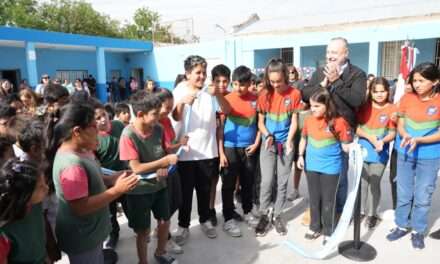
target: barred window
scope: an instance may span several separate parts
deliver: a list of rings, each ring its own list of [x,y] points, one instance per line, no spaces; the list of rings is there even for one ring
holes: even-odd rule
[[[63,83],[64,80],[68,80],[69,83],[73,82],[77,79],[81,79],[81,80],[88,77],[88,71],[86,70],[57,70],[56,73],[56,78],[60,79]]]
[[[283,62],[284,63],[288,66],[292,66],[293,64],[293,48],[281,48],[281,56],[280,56]]]
[[[382,47],[381,70],[381,76],[391,80],[397,78],[400,72],[401,49],[401,47],[404,43],[404,41],[393,41],[389,42],[384,42]]]

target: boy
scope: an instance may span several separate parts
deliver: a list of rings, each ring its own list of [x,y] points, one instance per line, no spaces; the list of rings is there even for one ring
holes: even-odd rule
[[[119,139],[111,134],[111,123],[108,114],[103,105],[97,102],[95,105],[95,120],[97,125],[98,135],[98,146],[96,151],[96,155],[102,167],[108,169],[115,171],[121,171],[127,169],[127,164],[119,159]],[[112,230],[109,237],[104,243],[104,247],[114,249],[118,242],[120,228],[117,219],[117,202],[121,202],[124,213],[126,212],[126,206],[125,195],[123,195],[109,204],[109,208],[111,216],[110,221],[111,219]]]
[[[237,237],[241,236],[241,230],[237,225],[233,217],[234,210],[233,195],[238,174],[241,188],[242,206],[246,221],[251,225],[257,225],[257,220],[251,215],[252,205],[252,193],[254,181],[254,176],[256,164],[256,154],[260,141],[260,137],[257,131],[257,118],[256,105],[257,96],[250,92],[252,74],[250,69],[244,66],[240,66],[234,70],[232,77],[233,92],[224,97],[231,107],[231,111],[227,115],[224,127],[224,150],[220,151],[221,160],[225,161],[224,172],[222,175],[222,189],[223,213],[225,222],[223,228],[226,233],[233,237]]]
[[[214,67],[211,71],[212,81],[216,89],[225,96],[229,93],[228,89],[230,82],[230,77],[231,71],[226,65],[220,64]],[[217,220],[215,207],[216,193],[216,189],[219,177],[219,175],[213,175],[212,178],[210,192],[210,202],[209,206],[210,210],[210,219],[211,223],[215,226],[217,225]],[[222,149],[223,142],[223,134],[224,114],[220,112],[216,112],[216,117],[218,122],[217,129],[216,133],[219,146],[219,153],[224,150]],[[220,159],[220,168],[224,167],[224,163]]]
[[[129,106],[125,103],[117,103],[115,106],[115,120],[111,120],[111,135],[116,136],[114,137],[120,138],[122,132],[125,126],[129,125],[131,117],[130,110]]]
[[[197,194],[199,218],[200,225],[202,230],[208,238],[216,238],[217,234],[215,229],[210,220],[209,207],[211,184],[213,175],[218,175],[218,149],[216,137],[212,136],[216,134],[217,123],[216,118],[217,102],[225,109],[225,100],[222,93],[217,88],[212,86],[209,93],[203,89],[206,78],[206,72],[207,64],[205,59],[197,55],[193,55],[184,60],[184,66],[186,81],[181,83],[173,90],[173,94],[175,101],[175,105],[172,116],[177,123],[175,125],[176,134],[180,137],[187,134],[189,138],[188,144],[190,147],[189,151],[182,153],[179,157],[178,173],[181,177],[182,191],[182,204],[179,210],[179,227],[174,237],[176,244],[183,245],[189,237],[189,227],[191,218],[192,202],[192,196],[195,188]]]
[[[158,243],[157,248],[154,254],[159,263],[175,263],[175,259],[167,254],[165,249],[169,230],[169,209],[168,194],[166,186],[166,178],[168,171],[168,166],[176,164],[177,160],[177,156],[173,154],[166,155],[162,145],[163,130],[158,124],[159,112],[162,102],[154,95],[141,91],[133,96],[132,106],[136,117],[132,125],[127,126],[122,133],[120,141],[120,159],[125,160],[129,162],[129,166],[134,173],[141,174],[156,172],[158,177],[147,180],[141,180],[136,188],[126,195],[128,224],[133,229],[136,234],[137,251],[140,264],[147,264],[147,240],[149,236],[150,228],[150,211],[153,211],[154,215],[158,222]]]

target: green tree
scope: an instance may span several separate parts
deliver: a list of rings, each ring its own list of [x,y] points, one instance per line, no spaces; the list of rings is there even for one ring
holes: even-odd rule
[[[170,26],[160,25],[160,15],[156,12],[149,9],[145,7],[143,7],[136,10],[133,19],[133,24],[128,24],[123,27],[122,32],[123,37],[133,39],[146,40],[150,40],[159,42],[174,43],[184,43],[184,40],[173,35],[173,34],[170,30]]]
[[[94,10],[90,3],[87,3],[83,1],[57,0],[50,0],[52,1],[41,4],[39,13],[40,17],[44,24],[43,28],[47,30],[69,33],[115,37],[120,37],[121,35],[119,29],[119,22]]]
[[[38,11],[37,2],[34,0],[0,0],[0,25],[5,25],[21,27],[34,28],[41,28],[41,21],[38,16]]]

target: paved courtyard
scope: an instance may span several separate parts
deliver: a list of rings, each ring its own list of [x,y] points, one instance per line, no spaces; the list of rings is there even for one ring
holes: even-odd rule
[[[242,222],[241,227],[243,236],[239,238],[233,238],[226,235],[222,229],[223,220],[221,213],[221,197],[217,197],[217,208],[219,223],[217,227],[218,238],[214,239],[207,238],[202,232],[198,223],[196,199],[194,194],[193,213],[189,240],[184,246],[184,254],[175,255],[180,264],[267,264],[299,263],[354,263],[336,252],[324,260],[313,260],[304,258],[284,245],[283,242],[287,239],[294,241],[309,250],[318,250],[321,246],[321,238],[311,243],[303,238],[307,228],[301,225],[301,216],[307,204],[307,194],[305,178],[301,182],[300,190],[302,197],[293,202],[288,202],[284,216],[288,223],[288,234],[283,237],[278,235],[274,229],[270,231],[266,237],[256,238],[253,231]],[[421,251],[417,251],[412,248],[409,235],[395,242],[388,242],[385,236],[393,224],[391,206],[391,197],[387,170],[382,180],[382,188],[383,194],[380,209],[381,216],[383,220],[373,231],[367,232],[362,225],[361,239],[374,246],[377,251],[377,258],[369,263],[418,263],[422,264],[438,263],[440,255],[440,241],[426,238],[426,248]],[[120,240],[117,249],[120,264],[132,264],[137,263],[135,240],[133,232],[128,228],[125,217],[119,217],[121,225]],[[434,197],[430,219],[430,231],[440,229],[440,192],[437,187]],[[152,257],[157,239],[153,239],[149,246],[150,263],[156,263]],[[353,239],[353,225],[346,233],[346,239]],[[176,214],[172,221],[172,230],[176,228]],[[69,263],[65,256],[59,263]]]

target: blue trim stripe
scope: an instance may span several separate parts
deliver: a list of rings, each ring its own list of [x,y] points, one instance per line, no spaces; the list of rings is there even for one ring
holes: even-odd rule
[[[95,46],[110,48],[133,49],[148,51],[153,51],[153,46],[152,42],[132,40],[113,38],[92,36],[76,34],[63,33],[21,28],[0,26],[0,39],[5,40],[21,41],[45,43],[68,45]]]

